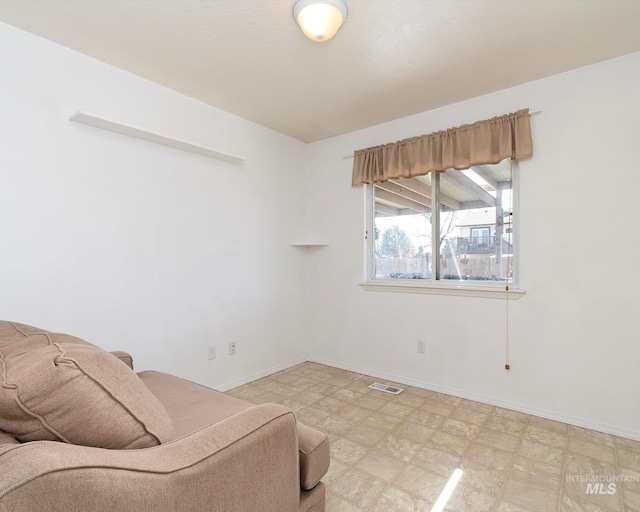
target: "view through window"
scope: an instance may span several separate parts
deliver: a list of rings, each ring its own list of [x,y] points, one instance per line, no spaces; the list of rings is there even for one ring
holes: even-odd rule
[[[391,180],[373,185],[373,227],[375,235],[369,246],[374,255],[369,260],[374,268],[370,270],[370,279],[417,279],[433,281],[472,281],[477,284],[484,282],[491,284],[512,282],[514,277],[514,234],[513,212],[514,200],[511,161],[507,159],[498,164],[478,166],[463,171],[450,169],[443,173],[404,179]],[[437,211],[433,211],[432,204],[438,204]]]

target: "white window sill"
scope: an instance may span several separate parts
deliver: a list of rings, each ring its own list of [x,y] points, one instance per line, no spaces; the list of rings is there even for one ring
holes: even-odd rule
[[[526,292],[526,290],[509,287],[509,291],[505,291],[505,286],[479,286],[456,284],[437,284],[430,282],[415,283],[409,280],[378,280],[374,281],[357,283],[361,288],[366,291],[392,292],[399,293],[409,293],[456,296],[475,297],[497,299],[519,300]]]

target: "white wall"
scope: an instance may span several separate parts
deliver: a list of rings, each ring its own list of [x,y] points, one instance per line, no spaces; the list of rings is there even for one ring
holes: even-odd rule
[[[0,28],[0,317],[80,336],[108,349],[131,350],[138,368],[165,370],[222,389],[305,358],[309,347],[315,360],[640,439],[640,370],[640,316],[637,311],[640,276],[634,261],[640,252],[636,202],[640,181],[637,148],[640,142],[640,53],[631,55],[308,146],[6,25]],[[521,285],[528,293],[511,306],[511,372],[504,372],[504,303],[489,299],[367,292],[357,286],[363,275],[364,193],[351,185],[351,160],[342,158],[354,150],[506,113],[526,106],[543,110],[533,118],[534,158],[521,162]],[[66,121],[80,107],[248,158],[239,167]],[[329,239],[331,246],[306,250],[288,247],[291,238]],[[218,346],[218,360],[206,362],[206,346]],[[416,355],[416,339],[427,339],[427,355]],[[226,343],[238,341],[238,356],[226,356]],[[621,270],[604,275],[598,262]]]
[[[317,361],[475,399],[640,439],[640,315],[638,309],[640,238],[637,234],[640,185],[640,52],[616,59],[311,145],[309,152],[308,232],[330,241],[331,246],[312,252],[307,260],[310,308],[308,330],[312,340],[311,358]],[[528,293],[510,306],[511,342],[511,372],[505,372],[505,302],[491,299],[371,292],[356,286],[363,276],[364,192],[350,186],[352,160],[342,158],[359,149],[505,114],[526,107],[543,110],[531,118],[535,156],[520,163],[521,286]],[[416,354],[416,340],[427,339],[427,354]]]
[[[304,359],[306,351],[303,343],[304,304],[299,299],[303,291],[304,253],[287,245],[300,232],[299,217],[291,214],[303,208],[298,191],[303,187],[306,145],[9,26],[0,23],[0,293],[0,317],[79,336],[110,350],[120,349],[132,352],[137,368],[165,370],[213,386],[222,387]],[[69,115],[82,108],[248,158],[245,164],[233,165],[67,121]],[[218,359],[207,362],[207,345],[217,344]],[[227,356],[227,343],[232,340],[238,342],[238,355]]]

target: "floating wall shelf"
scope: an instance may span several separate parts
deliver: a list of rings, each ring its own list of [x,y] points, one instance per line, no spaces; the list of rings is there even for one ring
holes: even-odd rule
[[[290,246],[299,247],[309,247],[328,246],[330,242],[326,241],[295,241],[290,243]]]
[[[81,110],[68,117],[70,121],[103,129],[158,144],[220,160],[232,163],[239,163],[245,161],[245,158],[188,142],[177,138],[165,135],[146,129],[111,119],[101,115]]]

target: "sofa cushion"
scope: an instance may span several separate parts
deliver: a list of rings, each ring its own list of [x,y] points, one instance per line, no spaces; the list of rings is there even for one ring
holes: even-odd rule
[[[174,428],[173,438],[177,439],[182,437],[251,407],[253,404],[249,403],[196,383],[166,373],[154,371],[142,371],[137,374],[141,380],[149,390],[161,403],[167,411],[172,421]]]
[[[32,334],[36,334],[44,332],[49,332],[38,328],[27,325],[14,322],[0,321],[0,345],[3,341],[7,341],[13,339],[18,339]]]
[[[151,371],[144,371],[137,374],[147,387],[164,405],[174,423],[174,435],[176,439],[187,435],[255,405],[190,381],[161,372]],[[330,448],[327,434],[297,421],[299,451],[300,483],[303,489],[312,489],[327,472],[330,461]]]
[[[56,334],[8,322],[0,322],[0,429],[12,434],[20,441],[55,440],[81,445],[115,449],[130,449],[154,446],[171,438],[173,430],[170,418],[160,403],[148,390],[134,372],[113,355],[78,338],[62,334]]]

